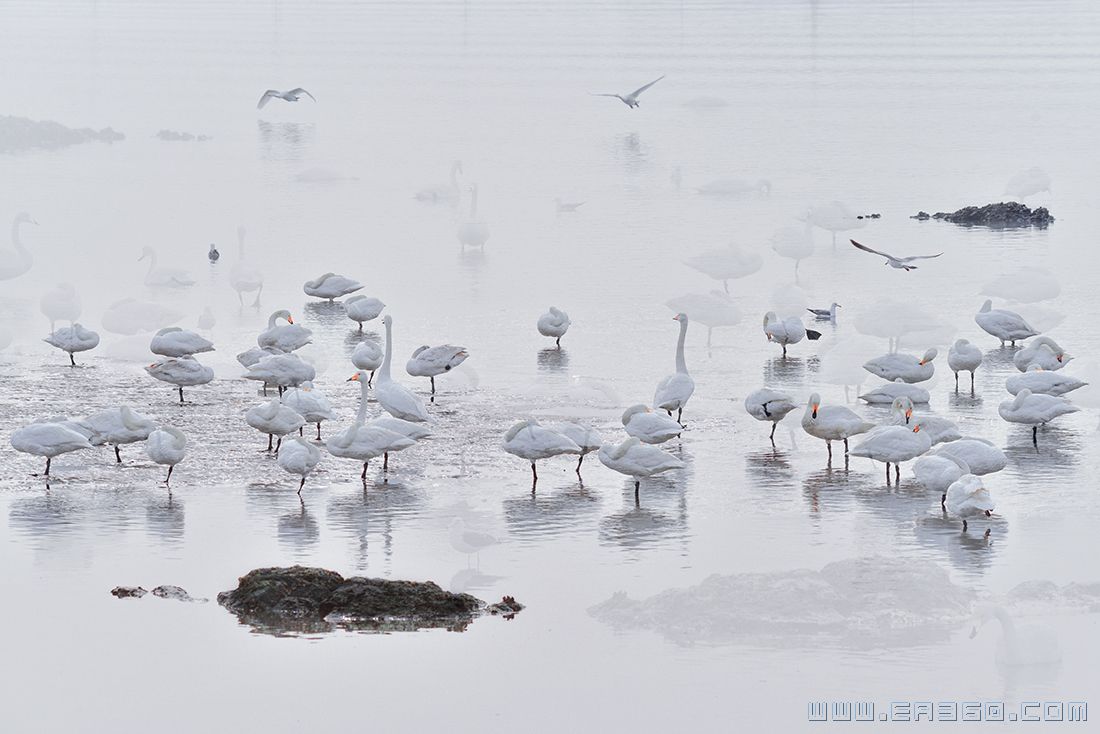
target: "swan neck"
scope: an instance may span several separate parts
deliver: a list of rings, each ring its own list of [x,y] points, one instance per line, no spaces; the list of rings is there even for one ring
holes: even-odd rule
[[[676,368],[677,372],[687,374],[687,370],[684,352],[684,348],[685,344],[687,327],[688,325],[686,321],[681,321],[679,334],[676,351]]]
[[[383,362],[378,375],[384,379],[390,379],[390,372],[393,346],[392,343],[392,323],[386,322],[386,348]]]
[[[367,409],[368,393],[369,389],[367,384],[364,380],[359,380],[361,391],[360,403],[356,418],[356,425],[360,426],[365,423]]]

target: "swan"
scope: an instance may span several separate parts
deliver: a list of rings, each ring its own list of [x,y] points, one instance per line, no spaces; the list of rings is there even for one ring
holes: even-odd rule
[[[807,337],[811,340],[820,339],[822,333],[806,329],[798,317],[792,316],[781,321],[773,310],[765,314],[763,324],[763,330],[768,340],[781,345],[783,350],[783,357],[787,357],[787,345],[800,342]]]
[[[495,544],[498,542],[491,534],[469,529],[462,518],[456,517],[451,522],[448,530],[450,543],[455,550],[468,556],[472,554],[479,554],[480,550]]]
[[[814,315],[815,319],[820,320],[835,322],[837,314],[837,308],[841,308],[840,304],[833,302],[828,309],[823,309],[807,308],[807,311]]]
[[[859,398],[869,404],[891,404],[896,398],[903,397],[907,398],[914,404],[925,404],[930,402],[931,397],[929,392],[921,387],[904,382],[900,377],[893,382],[885,384],[859,396]]]
[[[895,481],[900,481],[900,463],[911,460],[927,452],[931,447],[931,442],[926,434],[922,432],[919,424],[911,426],[899,425],[882,427],[870,433],[864,440],[852,447],[849,452],[850,456],[864,457],[884,462],[886,466],[886,479],[889,484],[890,465],[894,463],[895,473]]]
[[[307,96],[316,103],[316,101],[312,94],[303,88],[299,87],[290,90],[284,91],[269,89],[264,92],[257,104],[257,109],[262,109],[271,100],[277,98],[287,102],[298,102],[303,96]]]
[[[586,455],[599,449],[603,443],[600,433],[594,428],[574,422],[561,422],[547,426],[550,430],[554,430],[567,438],[579,447],[580,453],[575,472],[580,476],[581,466]]]
[[[243,378],[263,382],[265,388],[270,385],[278,388],[281,396],[287,387],[296,387],[306,382],[312,381],[316,376],[315,368],[295,354],[276,354],[264,357],[248,368]]]
[[[634,480],[636,503],[639,497],[640,480],[666,471],[683,468],[683,461],[655,446],[643,444],[637,437],[630,437],[618,444],[606,443],[599,449],[598,458],[608,468],[628,476]]]
[[[208,259],[212,264],[217,262],[220,258],[220,253],[217,249],[215,244],[211,243],[209,247],[208,255]]]
[[[78,421],[81,426],[91,432],[90,442],[93,446],[106,445],[113,446],[117,463],[121,464],[120,446],[146,440],[157,427],[152,420],[127,406],[121,406],[103,410]]]
[[[361,290],[364,286],[356,280],[332,272],[328,272],[312,280],[306,281],[303,286],[303,291],[307,295],[327,300],[331,302],[340,297]]]
[[[1030,389],[1023,388],[1016,395],[1014,399],[1001,402],[998,407],[998,414],[1008,422],[1030,425],[1033,430],[1033,443],[1037,444],[1037,433],[1039,425],[1043,425],[1063,415],[1079,412],[1079,408],[1064,398],[1045,394],[1033,394]]]
[[[197,321],[198,328],[207,331],[212,330],[216,324],[216,319],[210,307],[206,306]]]
[[[946,502],[947,490],[955,481],[965,475],[971,474],[970,468],[965,461],[951,454],[937,450],[923,455],[917,458],[913,465],[912,470],[914,476],[918,482],[928,489],[941,494],[941,507]]]
[[[829,458],[832,459],[831,442],[837,440],[843,440],[846,454],[848,451],[848,439],[853,436],[865,433],[876,427],[875,425],[863,420],[858,414],[843,406],[821,406],[821,399],[819,393],[813,393],[808,400],[801,424],[805,432],[814,437],[825,440]]]
[[[351,361],[357,369],[370,372],[370,376],[367,384],[371,385],[375,371],[381,366],[384,356],[384,352],[379,344],[371,340],[363,340],[356,346],[351,355]]]
[[[695,384],[687,369],[684,353],[684,348],[689,320],[686,313],[681,312],[672,318],[679,322],[679,334],[675,354],[676,372],[665,377],[658,383],[655,393],[653,403],[655,408],[664,410],[671,416],[673,410],[677,411],[676,422],[682,426],[682,413],[693,393],[695,388]]]
[[[1016,341],[1038,335],[1039,332],[1032,328],[1018,313],[1003,309],[992,309],[992,299],[987,299],[983,304],[980,310],[975,316],[975,321],[979,327],[991,335],[999,339],[1002,347],[1008,342],[1015,346]]]
[[[642,93],[663,79],[666,75],[662,75],[656,79],[629,93],[624,96],[616,93],[589,93],[593,96],[615,97],[632,109],[640,106],[638,98]]]
[[[430,203],[457,203],[461,197],[461,191],[457,176],[463,172],[462,162],[457,160],[452,163],[450,174],[450,182],[446,184],[425,188],[414,194],[417,200]]]
[[[265,357],[274,355],[285,354],[287,353],[274,347],[253,347],[236,355],[237,361],[244,367],[250,367],[258,362]]]
[[[51,332],[55,330],[55,323],[59,320],[69,321],[71,326],[80,316],[82,312],[81,300],[73,285],[66,283],[60,283],[53,289],[45,293],[40,300],[40,310],[49,319]]]
[[[919,358],[913,355],[896,353],[888,354],[878,357],[867,362],[863,365],[865,370],[888,381],[893,382],[899,379],[909,384],[927,381],[933,377],[935,368],[932,363],[939,351],[935,348],[930,348]]]
[[[1024,389],[1028,389],[1034,394],[1043,394],[1057,396],[1061,396],[1087,385],[1089,383],[1059,371],[1048,371],[1037,365],[1032,365],[1027,372],[1007,378],[1005,385],[1008,392],[1014,396]]]
[[[446,344],[433,347],[423,345],[416,349],[406,364],[406,371],[411,376],[429,376],[432,396],[436,391],[434,377],[448,372],[462,364],[469,356],[465,348]]]
[[[1038,193],[1051,190],[1051,178],[1042,168],[1033,167],[1028,169],[1020,171],[1012,176],[1007,183],[1004,191],[1004,195],[1023,199]]]
[[[638,404],[625,409],[621,419],[627,434],[638,439],[647,444],[660,444],[678,436],[682,433],[683,427],[679,422],[667,416],[656,413],[643,404]]]
[[[354,459],[363,463],[361,478],[365,480],[369,461],[380,456],[385,456],[384,470],[388,469],[388,452],[399,451],[415,445],[417,438],[394,430],[384,424],[366,423],[366,410],[368,398],[368,383],[366,371],[358,371],[348,380],[360,383],[361,393],[358,412],[355,420],[350,427],[336,434],[327,441],[326,448],[335,457]]]
[[[154,331],[176,322],[183,317],[181,313],[154,303],[127,298],[111,304],[101,318],[102,327],[109,332],[128,336],[143,332]]]
[[[890,413],[887,425],[899,425],[906,426],[919,425],[922,430],[934,446],[939,443],[957,440],[962,437],[955,423],[945,418],[929,415],[913,417],[914,404],[909,397],[897,397],[891,404]]]
[[[149,245],[142,248],[142,254],[138,261],[149,258],[150,262],[148,271],[144,279],[144,285],[151,287],[188,287],[196,283],[185,270],[174,268],[157,268],[157,254]]]
[[[882,251],[875,250],[854,240],[849,241],[855,247],[860,250],[886,258],[885,264],[893,268],[908,271],[906,272],[919,268],[912,263],[917,260],[937,258],[943,254],[942,252],[934,255],[910,256],[894,256]]]
[[[718,290],[714,290],[707,294],[688,294],[665,301],[665,305],[674,312],[687,314],[691,321],[699,323],[707,328],[707,347],[711,347],[712,332],[713,328],[737,325],[741,319],[741,314],[728,294]]]
[[[311,343],[312,331],[295,323],[290,313],[286,310],[279,310],[274,312],[269,316],[267,328],[258,335],[257,343],[260,348],[271,347],[290,353]],[[287,324],[277,324],[280,319],[286,320]]]
[[[567,332],[571,323],[570,319],[567,313],[551,305],[547,312],[541,315],[537,322],[537,330],[543,336],[554,338],[556,339],[556,346],[560,347],[560,340]]]
[[[331,420],[335,419],[331,404],[324,394],[315,388],[311,381],[306,381],[285,391],[281,398],[282,404],[291,408],[301,415],[307,423],[315,423],[317,430],[317,440],[321,441],[321,423],[326,420]]]
[[[368,425],[384,428],[393,432],[411,439],[417,441],[431,436],[431,431],[423,424],[411,422],[388,415],[382,415],[369,421]]]
[[[382,318],[386,331],[386,347],[383,362],[377,374],[379,384],[374,387],[377,401],[390,415],[405,420],[415,422],[424,422],[430,419],[423,402],[409,389],[392,380],[391,367],[393,347],[392,330],[392,317],[388,314]]]
[[[1007,456],[1001,450],[985,439],[969,437],[964,438],[941,445],[936,451],[941,454],[949,455],[962,460],[969,468],[970,473],[980,476],[1001,471],[1007,464]]]
[[[469,220],[460,224],[457,231],[457,236],[463,247],[470,246],[483,247],[490,235],[488,224],[484,221],[478,219],[478,186],[474,183],[470,188],[471,195]]]
[[[210,341],[193,332],[176,327],[167,327],[156,332],[150,343],[150,351],[155,354],[170,357],[176,357],[193,356],[194,354],[214,351],[214,346]]]
[[[203,365],[191,356],[182,357],[166,357],[145,367],[145,371],[154,378],[177,386],[181,405],[184,401],[183,388],[206,384],[212,381],[214,377],[213,368]]]
[[[1045,370],[1058,371],[1073,359],[1061,346],[1050,337],[1043,335],[1038,336],[1027,345],[1019,350],[1013,357],[1014,366],[1021,372],[1025,372],[1033,365],[1037,365]]]
[[[39,224],[25,212],[20,212],[13,221],[11,228],[11,237],[15,253],[0,258],[0,280],[6,280],[15,278],[29,271],[33,264],[33,257],[23,244],[20,233],[20,226],[25,223]]]
[[[742,278],[755,273],[760,270],[763,264],[762,256],[753,249],[731,243],[725,248],[708,251],[684,260],[685,264],[694,269],[707,275],[713,279],[722,281],[725,292],[729,294],[728,280]]]
[[[983,358],[981,350],[965,339],[957,339],[950,348],[948,354],[948,366],[954,372],[957,391],[959,384],[958,372],[969,371],[971,375],[971,388],[974,389],[975,373],[976,369],[981,365]]]
[[[380,315],[386,304],[376,298],[360,295],[356,295],[344,301],[346,314],[349,319],[358,323],[359,331],[362,331],[363,323],[373,320]]]
[[[774,444],[774,435],[778,422],[782,421],[788,414],[797,408],[791,397],[783,393],[767,388],[762,388],[751,393],[745,398],[744,405],[746,412],[758,421],[771,422],[772,426],[770,435],[770,439]]]
[[[838,232],[862,228],[867,225],[867,220],[851,211],[842,202],[834,201],[829,204],[819,205],[810,208],[802,218],[807,224],[831,232],[834,251],[836,246],[836,236]]]
[[[59,328],[54,331],[47,337],[43,341],[69,354],[71,366],[75,366],[74,353],[88,351],[95,348],[100,342],[99,334],[94,331],[87,329],[77,322],[71,326]]]
[[[296,431],[304,426],[305,420],[302,416],[292,409],[281,404],[277,398],[249,409],[246,413],[246,424],[267,435],[269,440],[267,450],[272,451],[273,436],[279,436],[279,443],[274,449],[277,456],[283,437]]]
[[[1058,638],[1054,631],[1046,627],[1035,625],[1017,625],[1003,607],[988,603],[983,603],[976,606],[975,615],[977,622],[982,625],[995,618],[1001,624],[1001,635],[997,643],[995,658],[997,665],[1011,667],[1055,665],[1063,660]],[[977,634],[977,626],[971,631],[971,638]]]
[[[299,496],[307,478],[315,469],[321,460],[320,448],[300,437],[294,437],[282,448],[281,452],[277,451],[277,463],[284,471],[301,477],[298,492]]]
[[[994,503],[981,478],[973,474],[964,474],[948,487],[943,503],[944,508],[951,514],[962,519],[964,532],[969,528],[967,518],[977,516],[989,516],[995,507]]]
[[[155,430],[149,435],[145,445],[146,454],[155,463],[168,466],[165,486],[169,486],[174,466],[183,461],[186,455],[187,440],[183,432],[173,427],[164,426]]]
[[[538,481],[536,461],[564,454],[578,454],[582,451],[577,444],[562,434],[540,425],[537,420],[529,419],[515,424],[505,433],[502,448],[507,452],[530,462],[534,482]]]
[[[231,269],[229,281],[232,288],[237,292],[240,305],[243,306],[243,294],[255,291],[257,295],[252,305],[258,307],[264,284],[264,278],[262,272],[247,259],[245,252],[245,240],[246,230],[242,225],[237,228],[238,242],[238,257]]]
[[[91,449],[92,445],[84,434],[61,423],[51,422],[35,422],[17,429],[11,435],[10,444],[17,451],[47,458],[44,476],[49,476],[52,459],[62,454],[84,449]]]
[[[811,256],[814,252],[815,247],[809,223],[802,227],[790,226],[781,228],[775,232],[771,238],[771,244],[772,250],[781,256],[795,261],[795,276],[797,281],[799,267],[801,260]]]

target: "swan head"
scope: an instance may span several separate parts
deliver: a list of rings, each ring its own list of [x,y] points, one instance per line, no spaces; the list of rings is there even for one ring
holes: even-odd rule
[[[17,224],[21,224],[25,223],[37,225],[39,223],[31,217],[28,212],[19,212],[16,216],[14,222]]]
[[[913,410],[913,404],[911,399],[904,396],[894,398],[891,408],[892,412],[898,413],[904,415],[905,423],[908,424],[912,416]]]
[[[810,412],[813,419],[817,419],[817,415],[821,402],[821,396],[817,393],[813,393],[810,397],[807,404],[807,410]]]
[[[370,374],[365,371],[359,370],[345,381],[351,381],[360,382],[364,384],[369,380]],[[309,383],[311,388],[313,383]]]
[[[927,350],[924,354],[922,358],[919,363],[922,366],[934,360],[938,354],[938,350],[934,347]]]
[[[634,415],[641,413],[647,413],[651,411],[645,404],[637,404],[627,408],[622,415],[622,423],[624,426],[628,424]]]
[[[686,313],[681,312],[675,315],[672,319],[684,324],[688,324],[688,317]]]
[[[143,260],[148,257],[151,258],[155,256],[155,254],[152,248],[148,246],[142,247],[141,256],[139,258],[139,262]]]
[[[286,320],[290,324],[294,323],[292,316],[288,310],[283,309],[273,312],[269,320],[273,322],[281,318]]]
[[[382,317],[382,322],[386,327],[390,327],[392,324],[392,317],[388,314]]]

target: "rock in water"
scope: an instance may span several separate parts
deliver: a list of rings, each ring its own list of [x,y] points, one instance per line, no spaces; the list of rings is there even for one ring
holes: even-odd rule
[[[237,588],[218,594],[218,602],[256,630],[276,634],[286,632],[323,632],[338,628],[381,631],[410,630],[433,627],[460,630],[485,610],[485,603],[473,596],[448,592],[433,583],[355,577],[345,578],[335,572],[323,568],[296,567],[256,569],[241,577]]]
[[[141,587],[135,587],[119,586],[112,589],[110,593],[118,598],[140,598],[149,592]]]
[[[0,153],[17,153],[33,149],[54,150],[89,141],[97,141],[111,143],[124,139],[124,135],[108,127],[98,131],[89,128],[73,129],[53,121],[38,121],[16,116],[0,116]]]
[[[937,219],[963,225],[977,225],[995,228],[1045,227],[1054,222],[1054,218],[1045,207],[1039,207],[1033,210],[1024,204],[1016,202],[1001,202],[980,207],[968,206],[953,212],[941,212],[931,215],[922,211],[910,218],[920,220]]]
[[[198,599],[191,596],[183,588],[172,585],[161,585],[156,587],[150,592],[155,596],[162,598],[188,602],[206,602],[206,599]]]
[[[504,596],[500,602],[490,605],[488,610],[491,615],[500,615],[509,620],[514,618],[515,614],[523,609],[524,605],[519,603],[511,596]]]

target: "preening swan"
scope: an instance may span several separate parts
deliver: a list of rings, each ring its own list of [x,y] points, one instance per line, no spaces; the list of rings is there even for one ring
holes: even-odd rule
[[[257,104],[257,109],[263,109],[270,100],[277,98],[287,102],[298,102],[303,96],[307,96],[316,103],[316,101],[312,94],[303,88],[300,87],[285,91],[269,89],[264,92]]]
[[[321,441],[321,423],[326,420],[333,420],[335,416],[330,403],[326,396],[314,387],[312,381],[307,381],[285,391],[281,398],[282,404],[291,408],[301,415],[307,423],[316,424],[316,440]]]
[[[265,357],[280,354],[286,354],[286,352],[273,347],[253,347],[236,355],[237,361],[244,367],[250,367],[258,362]]]
[[[384,359],[377,375],[378,383],[374,388],[377,401],[390,415],[405,420],[416,422],[423,422],[430,419],[423,402],[409,389],[393,381],[391,374],[391,366],[393,349],[392,328],[392,317],[388,314],[382,318],[386,329],[386,346]]]
[[[457,204],[461,197],[461,191],[457,176],[463,172],[461,161],[454,161],[451,167],[449,183],[422,189],[414,195],[417,200],[428,203],[446,203]]]
[[[306,382],[312,381],[316,376],[315,368],[295,354],[277,354],[264,357],[249,367],[243,378],[262,382],[265,387],[274,386],[278,388],[280,396],[287,387],[296,387]]]
[[[23,244],[20,234],[20,226],[25,223],[38,225],[26,212],[21,212],[15,217],[11,229],[11,237],[14,249],[13,253],[0,255],[0,280],[6,280],[15,278],[29,271],[33,264],[33,257]]]
[[[291,352],[303,347],[311,342],[312,331],[295,323],[290,313],[285,310],[277,310],[270,315],[267,328],[258,335],[257,343],[260,348],[269,347],[278,349],[284,352]],[[277,323],[280,319],[287,321],[286,325]]]
[[[288,441],[281,451],[277,451],[277,463],[284,471],[301,477],[298,492],[299,496],[308,476],[315,470],[321,459],[321,452],[317,446],[300,437],[294,437]]]
[[[832,457],[831,441],[844,441],[845,453],[848,453],[848,439],[853,436],[868,432],[876,426],[872,423],[865,421],[858,415],[844,406],[822,406],[820,395],[815,393],[809,397],[801,423],[805,432],[814,437],[825,440],[830,461]]]
[[[928,451],[932,446],[927,434],[922,433],[919,424],[914,426],[903,425],[887,426],[875,430],[849,451],[850,456],[865,457],[884,462],[886,466],[886,479],[889,484],[890,465],[894,463],[895,481],[900,481],[900,463],[913,459]]]
[[[575,471],[580,477],[581,466],[586,455],[599,449],[603,442],[602,437],[596,429],[574,422],[561,422],[546,426],[551,430],[558,432],[577,445],[581,451]]]
[[[952,456],[962,460],[969,468],[970,473],[981,476],[1000,471],[1007,466],[1007,456],[1001,450],[985,439],[969,437],[965,437],[958,440],[943,444],[937,449],[938,453]]]
[[[372,384],[374,373],[382,364],[384,357],[384,352],[379,344],[369,339],[365,339],[359,343],[353,351],[350,358],[353,365],[359,370],[366,371],[370,373],[367,384]]]
[[[933,445],[945,442],[958,440],[962,437],[956,424],[948,419],[933,415],[914,415],[914,403],[907,397],[897,397],[891,405],[890,416],[887,425],[918,426]]]
[[[47,337],[43,341],[69,354],[71,366],[75,366],[74,353],[88,351],[98,346],[100,338],[97,332],[84,328],[80,323],[75,323],[71,326],[57,329]]]
[[[1000,340],[1002,348],[1007,342],[1014,346],[1016,341],[1038,335],[1039,332],[1032,328],[1018,313],[1003,309],[992,309],[992,299],[987,299],[983,304],[980,310],[975,316],[975,322],[985,331]]]
[[[964,532],[968,529],[968,518],[976,516],[989,516],[995,507],[994,503],[982,479],[974,474],[965,474],[951,484],[948,488],[944,499],[943,506],[950,514],[954,515],[962,520]]]
[[[187,440],[185,435],[179,430],[173,427],[164,426],[153,431],[146,441],[145,448],[147,456],[157,464],[169,466],[164,486],[169,486],[174,466],[183,461],[186,455]]]
[[[564,454],[578,454],[582,451],[579,446],[562,434],[548,428],[543,427],[533,418],[515,424],[505,434],[502,448],[507,452],[530,462],[534,483],[538,480],[536,461]]]
[[[377,318],[385,307],[384,303],[376,298],[360,295],[356,295],[344,301],[346,314],[349,319],[358,323],[359,330],[362,331],[363,323]]]
[[[1005,385],[1008,392],[1014,396],[1024,389],[1028,389],[1034,394],[1043,394],[1057,396],[1061,396],[1087,385],[1088,383],[1065,373],[1061,371],[1051,371],[1045,370],[1037,365],[1033,365],[1027,372],[1007,378]]]
[[[1060,370],[1073,359],[1058,343],[1048,336],[1042,335],[1032,340],[1028,345],[1020,349],[1013,357],[1014,366],[1021,372],[1027,372],[1031,366],[1037,366],[1045,370],[1054,371]]]
[[[80,425],[91,432],[90,442],[93,446],[108,445],[113,446],[117,464],[121,464],[120,446],[146,440],[157,427],[152,420],[127,406],[121,406],[103,410],[78,421]]]
[[[178,357],[191,356],[195,354],[214,351],[213,343],[197,334],[177,327],[170,327],[158,330],[150,342],[150,351],[158,355],[170,357]]]
[[[593,96],[615,97],[632,109],[640,106],[638,98],[642,93],[663,79],[666,75],[662,75],[656,79],[625,95],[614,93],[589,93]]]
[[[144,285],[152,287],[169,287],[177,288],[193,286],[195,282],[185,270],[177,268],[157,268],[157,254],[149,245],[142,248],[142,253],[139,262],[149,257],[149,269],[144,279]]]
[[[470,187],[471,196],[469,220],[460,224],[457,230],[457,236],[463,247],[470,246],[483,247],[490,236],[489,226],[486,222],[478,219],[478,185],[473,183]]]
[[[909,384],[927,381],[933,377],[935,368],[932,362],[938,354],[938,349],[930,348],[919,358],[912,355],[896,353],[887,354],[868,361],[864,365],[864,369],[877,376],[892,382],[899,379]]]
[[[332,272],[328,272],[312,280],[306,281],[302,287],[306,295],[328,300],[332,302],[337,298],[361,290],[364,286],[356,280]]]
[[[298,430],[304,426],[306,420],[294,410],[281,404],[277,398],[254,407],[248,410],[245,417],[247,424],[269,437],[267,451],[272,451],[273,437],[278,436],[279,443],[273,448],[277,456],[283,437]]]
[[[637,404],[626,409],[623,414],[621,420],[627,434],[647,444],[660,444],[680,435],[683,429],[680,423],[668,416],[656,413],[643,404]]]
[[[416,438],[402,434],[382,424],[376,425],[366,423],[366,410],[368,394],[368,384],[366,371],[357,371],[348,381],[358,382],[361,389],[359,408],[355,420],[351,426],[331,437],[326,444],[326,448],[333,456],[357,460],[363,464],[361,479],[365,480],[369,461],[380,456],[385,456],[384,471],[388,469],[388,453],[392,451],[400,451],[416,444]]]
[[[914,404],[924,404],[930,402],[931,398],[930,393],[921,387],[904,382],[900,377],[893,382],[885,384],[859,396],[859,398],[869,404],[892,404],[896,398],[907,398]]]
[[[957,391],[959,384],[958,372],[969,371],[971,375],[971,388],[974,389],[975,373],[977,368],[981,365],[983,358],[981,350],[965,339],[957,339],[948,351],[948,366],[954,372]]]
[[[758,421],[771,422],[772,426],[769,438],[774,443],[774,435],[778,422],[782,421],[788,414],[797,408],[791,397],[783,393],[767,388],[763,388],[750,393],[745,399],[744,404],[746,412]]]
[[[946,452],[936,450],[925,454],[917,458],[913,465],[912,472],[917,481],[927,488],[941,494],[941,505],[945,504],[947,490],[954,482],[964,475],[970,474],[970,468],[963,460]]]
[[[618,444],[606,443],[599,449],[598,458],[605,466],[633,479],[635,488],[635,502],[639,499],[640,480],[666,471],[683,468],[683,461],[655,446],[643,444],[635,437],[630,437]]]
[[[676,422],[682,427],[682,414],[695,389],[695,384],[687,369],[684,353],[686,336],[689,320],[687,315],[681,312],[672,318],[679,322],[679,334],[675,354],[675,361],[676,371],[662,379],[657,386],[654,397],[653,404],[655,408],[664,410],[671,416],[673,410],[677,411]]]
[[[571,322],[567,313],[551,305],[548,311],[539,317],[537,324],[537,330],[543,336],[554,338],[556,339],[556,346],[560,346],[560,338],[565,335],[569,328]]]
[[[43,314],[49,319],[51,332],[56,329],[56,321],[61,320],[69,321],[71,326],[81,316],[82,310],[81,300],[73,285],[66,283],[61,283],[43,295],[40,301],[40,308]]]
[[[1014,399],[1001,402],[997,411],[1003,419],[1009,422],[1030,425],[1033,430],[1033,442],[1037,447],[1037,432],[1039,427],[1063,415],[1078,412],[1080,409],[1064,398],[1045,394],[1033,394],[1030,389],[1024,388],[1017,393]]]
[[[432,396],[436,391],[434,377],[448,372],[462,364],[469,357],[468,353],[464,347],[446,344],[433,347],[425,345],[416,349],[406,365],[406,370],[410,376],[430,377]]]
[[[191,356],[178,357],[166,357],[146,367],[145,371],[156,379],[178,386],[180,404],[184,402],[183,388],[206,384],[212,381],[214,377],[213,368],[203,365]]]
[[[52,458],[73,451],[93,448],[85,435],[60,423],[48,422],[35,422],[15,430],[12,434],[10,441],[12,447],[19,452],[27,453],[46,458],[46,464],[43,476],[50,476]]]
[[[244,241],[247,229],[240,225],[237,230],[238,240],[238,258],[231,268],[229,281],[232,288],[237,292],[240,305],[243,306],[243,294],[255,291],[256,296],[252,306],[259,307],[264,283],[263,273],[246,258]]]
[[[783,357],[787,357],[787,345],[800,342],[807,337],[811,340],[820,339],[822,333],[806,329],[798,317],[792,316],[780,321],[775,312],[769,311],[764,315],[763,330],[768,340],[781,345]]]

